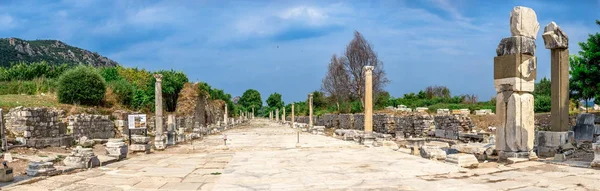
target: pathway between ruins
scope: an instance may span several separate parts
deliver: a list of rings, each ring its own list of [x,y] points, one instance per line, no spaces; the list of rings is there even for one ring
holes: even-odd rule
[[[141,155],[105,166],[74,174],[55,176],[34,183],[2,189],[11,190],[183,190],[359,190],[369,189],[392,190],[600,190],[600,171],[596,170],[555,165],[538,162],[526,162],[505,166],[470,169],[463,169],[447,163],[429,160],[416,156],[382,147],[369,148],[330,137],[304,133],[300,134],[300,147],[296,148],[297,130],[263,120],[254,120],[247,126],[226,131],[228,149],[224,149],[222,135],[211,135],[200,141],[147,155]]]

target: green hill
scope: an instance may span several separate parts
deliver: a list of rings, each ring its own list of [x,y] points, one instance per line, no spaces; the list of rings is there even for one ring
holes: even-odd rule
[[[8,67],[13,63],[24,62],[28,63],[45,61],[51,64],[70,64],[74,65],[79,64],[87,64],[95,67],[108,66],[117,66],[118,63],[103,56],[87,50],[75,47],[69,45],[57,40],[33,40],[29,41],[16,38],[0,38],[0,67]]]

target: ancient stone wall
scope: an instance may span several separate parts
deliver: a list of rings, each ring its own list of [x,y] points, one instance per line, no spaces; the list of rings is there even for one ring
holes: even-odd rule
[[[11,109],[4,117],[6,121],[5,126],[9,136],[16,137],[22,137],[25,144],[31,147],[37,147],[39,148],[47,146],[70,146],[74,140],[69,136],[65,136],[66,132],[66,124],[61,119],[65,116],[65,111],[51,108],[35,108],[17,107]]]
[[[84,136],[90,139],[107,139],[115,137],[115,125],[113,121],[109,119],[109,115],[102,115],[80,114],[67,116],[68,124],[67,128],[69,133],[73,135],[76,140]]]
[[[177,108],[175,113],[179,116],[193,116],[193,118],[188,118],[188,120],[194,120],[188,123],[197,123],[201,126],[206,126],[211,124],[215,124],[219,121],[223,121],[224,107],[224,102],[220,100],[210,100],[209,95],[205,92],[200,92],[198,84],[186,83],[183,88],[179,95],[178,99]]]
[[[398,115],[386,114],[373,114],[373,130],[378,133],[393,134],[401,133],[404,137],[422,137],[435,134],[433,133],[437,126],[445,131],[446,130],[452,130],[451,133],[458,136],[458,132],[468,132],[472,130],[474,126],[469,116],[463,115],[441,115],[435,117],[431,115],[423,113],[411,113],[407,114]],[[335,128],[361,130],[364,128],[364,114],[326,114],[316,117],[315,124],[317,126],[324,126],[328,128]],[[301,123],[308,123],[308,116],[296,116],[296,122]]]
[[[16,137],[36,138],[55,137],[60,135],[64,135],[66,131],[66,124],[60,120],[65,114],[63,110],[44,108],[33,108],[17,107],[11,109],[5,116],[7,130]]]
[[[458,139],[459,132],[470,132],[474,129],[474,124],[469,116],[461,115],[438,115],[434,117],[435,123],[436,137],[443,137],[453,139]]]

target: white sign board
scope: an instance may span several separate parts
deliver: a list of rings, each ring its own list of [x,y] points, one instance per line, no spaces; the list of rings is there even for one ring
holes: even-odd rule
[[[146,123],[146,114],[136,114],[132,115],[128,115],[128,125],[129,129],[145,129],[147,128]]]

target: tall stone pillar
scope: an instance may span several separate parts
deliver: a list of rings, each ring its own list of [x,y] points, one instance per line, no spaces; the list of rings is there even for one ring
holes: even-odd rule
[[[510,28],[512,36],[507,38],[502,39],[496,50],[498,56],[494,58],[494,83],[497,94],[496,99],[496,112],[502,125],[496,129],[496,149],[501,160],[514,157],[523,158],[536,159],[537,155],[533,152],[534,140],[534,98],[532,94],[536,77],[537,59],[534,55],[536,46],[535,41],[539,27],[536,14],[532,9],[525,7],[518,6],[513,8],[510,14]]]
[[[363,69],[365,77],[365,81],[364,108],[364,129],[365,133],[363,139],[363,144],[366,145],[372,145],[373,139],[374,139],[373,134],[373,102],[372,98],[373,94],[372,87],[372,73],[374,69],[374,66],[365,66]]]
[[[282,107],[282,122],[286,123],[284,122],[286,122],[285,107]]]
[[[294,117],[295,119],[294,105],[292,102],[291,111],[291,127],[294,128],[295,128],[295,121]]]
[[[3,118],[3,111],[4,110],[0,109],[0,127],[1,145],[2,149],[4,152],[8,152],[7,145],[6,132],[4,123]]]
[[[273,113],[272,110],[269,114],[269,120],[273,120]]]
[[[227,126],[228,122],[228,106],[226,102],[225,104],[224,117],[223,121],[225,126]]]
[[[252,119],[254,119],[254,114],[255,116],[254,111],[254,107],[252,107]]]
[[[309,108],[309,128],[312,128],[313,126],[313,95],[312,93],[308,95],[309,99],[309,104],[308,102]]]
[[[166,138],[163,134],[163,117],[162,96],[162,74],[154,74],[155,80],[156,78],[155,89],[155,142],[154,142],[156,150],[161,150],[165,149],[166,146],[165,139]]]
[[[275,113],[276,111],[275,117],[276,115],[276,122],[279,122],[279,110],[277,107],[276,109]]]
[[[542,37],[543,37],[545,44],[545,48],[551,50],[551,131],[560,132],[569,130],[569,117],[568,119],[569,111],[569,60],[568,41],[568,37],[555,22],[552,22],[545,27]]]

